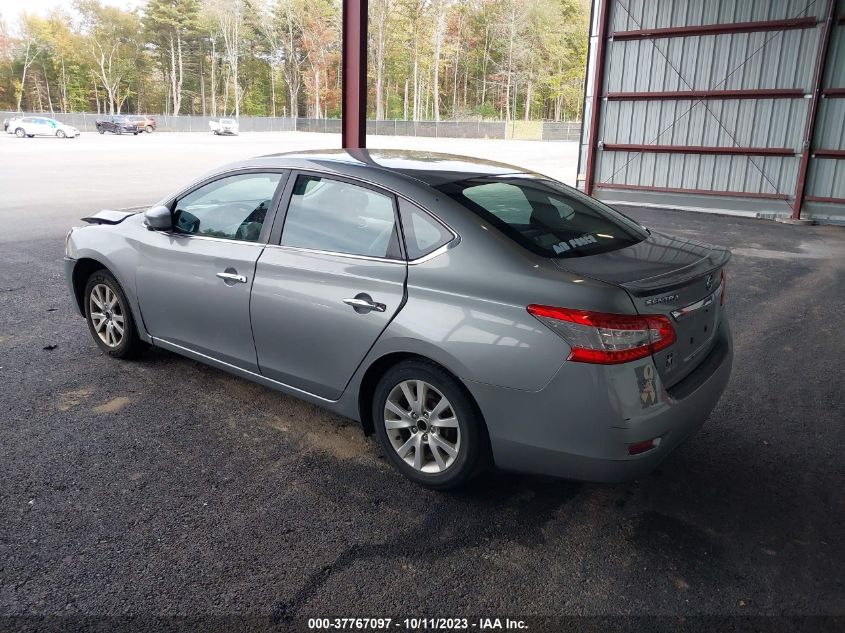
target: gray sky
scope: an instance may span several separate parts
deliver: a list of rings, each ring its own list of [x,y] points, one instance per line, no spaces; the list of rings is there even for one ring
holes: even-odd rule
[[[61,8],[66,10],[70,10],[72,5],[72,0],[0,0],[0,13],[8,25],[14,27],[18,20],[18,16],[24,11],[41,15],[46,15],[54,8]],[[132,8],[138,6],[141,0],[100,0],[104,4],[121,7]]]

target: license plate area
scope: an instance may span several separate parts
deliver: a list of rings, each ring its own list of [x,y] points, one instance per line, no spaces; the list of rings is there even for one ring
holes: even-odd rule
[[[708,351],[715,334],[718,302],[717,304],[715,293],[690,305],[673,311],[672,315],[676,323],[677,339],[675,352],[684,365],[695,361]]]

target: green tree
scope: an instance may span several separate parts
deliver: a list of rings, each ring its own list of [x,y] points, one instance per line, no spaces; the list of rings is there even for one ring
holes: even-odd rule
[[[168,81],[173,114],[178,115],[181,109],[184,78],[184,48],[189,40],[197,35],[199,8],[199,0],[148,0],[144,13],[143,23],[147,42],[152,44],[160,53],[159,57],[161,61],[163,75]]]

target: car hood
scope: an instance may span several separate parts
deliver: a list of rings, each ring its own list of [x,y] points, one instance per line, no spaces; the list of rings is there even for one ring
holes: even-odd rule
[[[617,250],[584,257],[554,259],[555,264],[566,271],[589,278],[621,286],[635,295],[652,293],[655,289],[667,290],[684,285],[691,279],[720,268],[730,259],[731,254],[727,249],[684,238],[674,237],[651,231],[648,238],[636,244]]]

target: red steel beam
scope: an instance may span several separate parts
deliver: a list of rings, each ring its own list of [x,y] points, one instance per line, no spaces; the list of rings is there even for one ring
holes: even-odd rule
[[[806,203],[807,202],[827,203],[836,204],[845,204],[845,198],[835,197],[828,197],[807,195],[804,199]]]
[[[819,21],[813,17],[778,20],[708,24],[622,31],[615,32],[611,36],[613,40],[620,40],[653,39],[675,37],[682,37],[739,33],[789,30],[813,28]]]
[[[823,149],[815,149],[810,152],[813,156],[817,158],[832,159],[845,159],[845,150]]]
[[[610,4],[615,0],[602,0],[602,7],[598,26],[596,54],[592,104],[590,119],[590,135],[588,141],[584,191],[587,195],[591,195],[593,188],[598,141],[597,137],[598,133],[600,113],[602,106],[601,94],[603,90],[603,83],[607,34],[610,16]]]
[[[796,151],[791,148],[745,147],[708,146],[665,145],[643,144],[617,144],[605,143],[602,149],[606,151],[622,151],[656,153],[703,154],[757,156],[796,156]]]
[[[834,21],[836,0],[828,0],[826,18],[823,23],[816,63],[816,67],[813,82],[811,102],[809,108],[801,158],[797,177],[795,197],[794,196],[792,219],[799,219],[805,191],[812,145],[815,129],[815,122],[822,89],[822,82],[827,62],[827,58],[829,50],[830,36]]]
[[[822,94],[827,98],[845,98],[845,88],[829,88],[822,91]]]
[[[610,101],[653,100],[682,100],[686,99],[695,100],[734,99],[781,99],[802,98],[806,95],[802,89],[749,89],[745,90],[698,90],[655,92],[619,92],[607,93],[606,98]]]
[[[645,185],[635,185],[611,183],[600,183],[596,185],[597,189],[640,191],[667,193],[695,194],[715,196],[723,196],[762,199],[789,200],[788,194],[756,192],[730,191],[719,191],[707,189],[697,189],[669,187]]]
[[[343,0],[342,31],[342,148],[357,149],[366,147],[367,66],[367,46],[368,0]]]

